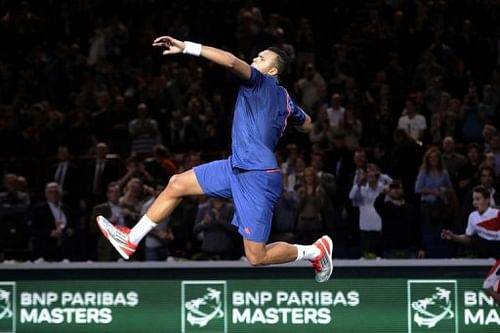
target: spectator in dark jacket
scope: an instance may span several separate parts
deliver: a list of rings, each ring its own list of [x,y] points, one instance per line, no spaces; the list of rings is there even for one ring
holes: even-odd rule
[[[388,258],[423,258],[425,254],[422,248],[419,226],[418,212],[416,208],[410,203],[405,202],[402,183],[398,180],[393,180],[389,186],[385,188],[384,192],[379,194],[375,201],[374,207],[382,220],[383,257]]]

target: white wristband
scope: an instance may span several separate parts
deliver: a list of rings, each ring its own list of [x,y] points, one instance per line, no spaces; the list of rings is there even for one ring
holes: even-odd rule
[[[184,54],[195,55],[193,56],[198,56],[201,54],[202,44],[186,41],[184,42],[185,46],[183,52]]]

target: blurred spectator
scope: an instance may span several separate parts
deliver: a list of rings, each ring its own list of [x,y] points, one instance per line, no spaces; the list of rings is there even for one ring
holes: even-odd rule
[[[307,167],[304,171],[304,182],[298,190],[298,199],[297,208],[298,218],[296,227],[298,238],[297,242],[304,243],[309,243],[320,237],[321,234],[324,228],[323,216],[325,204],[328,199],[324,189],[321,185],[316,172],[312,167]]]
[[[483,144],[485,152],[490,150],[491,141],[494,134],[497,133],[497,129],[493,125],[489,124],[485,124],[482,131]]]
[[[442,143],[443,154],[442,154],[444,166],[449,175],[454,188],[458,188],[458,183],[459,175],[460,171],[464,168],[467,162],[465,157],[455,151],[455,140],[451,136],[445,137]]]
[[[489,152],[493,154],[495,159],[495,171],[497,175],[500,174],[500,133],[497,132],[492,135],[490,142],[490,147]]]
[[[138,218],[142,208],[146,194],[144,184],[140,178],[131,178],[126,184],[123,189],[123,195],[119,199],[119,203],[123,210],[123,214],[126,226],[132,225]]]
[[[420,208],[422,241],[428,258],[447,258],[452,255],[450,246],[440,241],[440,233],[444,226],[450,225],[454,213],[454,208],[448,194],[452,189],[451,181],[448,173],[444,168],[443,156],[437,148],[430,148],[424,156],[422,164],[415,185],[415,192],[420,195]]]
[[[402,115],[399,119],[397,128],[400,129],[405,130],[410,137],[417,142],[420,141],[420,142],[424,141],[425,132],[427,128],[427,123],[425,117],[422,115],[417,113],[416,108],[414,97],[408,97],[406,100],[406,107],[403,111]]]
[[[323,99],[325,97],[326,89],[326,83],[323,77],[315,68],[314,63],[308,63],[305,68],[304,76],[297,81],[296,85],[296,89],[297,93],[300,97],[299,99],[299,103],[307,113],[311,115],[314,119],[315,114],[314,110]]]
[[[106,195],[105,191],[108,183],[119,178],[120,176],[116,160],[108,157],[108,145],[102,142],[98,142],[95,148],[95,158],[87,163],[85,171],[87,188],[85,192],[90,195],[87,199],[87,203],[91,205],[105,201]]]
[[[339,93],[334,93],[331,97],[331,102],[330,107],[327,108],[327,112],[329,121],[330,122],[330,126],[334,131],[338,129],[339,129],[340,125],[343,121],[344,117],[345,109],[341,104],[342,100],[342,98]]]
[[[479,141],[481,137],[481,133],[484,126],[484,115],[481,114],[480,105],[478,99],[476,88],[472,83],[469,87],[468,93],[465,96],[461,114],[462,130],[462,137],[465,142],[472,142]]]
[[[7,260],[13,256],[23,255],[14,251],[26,251],[28,247],[27,238],[28,237],[26,216],[30,203],[30,197],[25,191],[21,191],[17,185],[17,175],[8,173],[3,176],[3,183],[4,191],[0,193],[0,262],[4,257],[4,252],[15,252],[13,253],[5,253]]]
[[[137,158],[132,156],[127,159],[126,164],[126,174],[121,178],[117,182],[121,188],[125,186],[130,180],[134,178],[139,179],[143,183],[151,184],[156,180],[146,169],[143,162]]]
[[[102,216],[109,220],[111,223],[127,227],[123,209],[119,203],[119,199],[121,195],[121,191],[119,185],[113,181],[107,185],[107,190],[106,194],[107,198],[106,202],[97,205],[93,207],[89,224],[89,244],[86,245],[90,247],[90,259],[101,261],[114,261],[118,260],[119,256],[115,249],[112,246],[101,234],[98,228],[96,221],[97,216]]]
[[[80,187],[81,189],[81,174],[76,164],[71,161],[69,150],[67,146],[62,145],[57,148],[57,157],[58,161],[56,164],[52,165],[49,176],[50,180],[59,184],[62,190],[62,201],[73,209],[76,209],[79,203],[79,199],[81,194]]]
[[[458,178],[458,190],[459,197],[463,197],[464,194],[473,187],[473,180],[475,177],[483,158],[482,151],[480,145],[476,143],[472,143],[467,146],[467,158],[466,163],[459,173]]]
[[[159,222],[156,227],[145,237],[145,261],[165,261],[170,255],[168,246],[170,242],[174,240],[174,236],[167,220]],[[156,184],[154,188],[154,195],[143,204],[140,215],[143,216],[152,204],[155,198],[164,190],[164,184]]]
[[[298,194],[295,190],[284,188],[282,193],[276,205],[273,216],[273,220],[270,238],[271,242],[284,241],[295,244],[297,236],[295,230],[297,219],[297,210]]]
[[[149,155],[152,154],[153,148],[156,144],[160,143],[160,135],[157,121],[151,118],[146,104],[141,103],[137,107],[137,117],[132,120],[129,124],[129,131],[131,138],[131,152],[137,154]]]
[[[237,229],[231,222],[233,217],[234,209],[231,204],[220,198],[210,198],[206,203],[199,205],[193,232],[198,238],[202,240],[201,250],[203,251],[204,259],[234,259],[236,244],[235,239],[238,234]]]
[[[317,119],[313,122],[311,131],[309,133],[309,139],[312,144],[317,144],[327,150],[330,144],[333,139],[334,130],[331,126],[330,120],[329,120],[326,108],[327,107],[323,106],[318,109]]]
[[[174,162],[171,158],[171,155],[167,147],[160,145],[156,145],[153,149],[153,157],[146,159],[144,163],[145,170],[154,178],[155,182],[167,184],[171,176],[177,173],[177,168]]]
[[[359,147],[359,141],[362,135],[363,130],[361,121],[355,114],[354,110],[350,108],[347,108],[344,114],[343,121],[341,122],[340,131],[342,131],[345,137],[346,146],[349,150],[353,150]]]

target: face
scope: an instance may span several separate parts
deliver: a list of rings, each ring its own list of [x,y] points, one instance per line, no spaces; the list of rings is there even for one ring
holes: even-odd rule
[[[401,186],[395,186],[391,185],[389,188],[389,193],[388,193],[390,197],[397,200],[402,198],[403,194],[403,191]]]
[[[468,150],[467,154],[470,161],[478,161],[480,157],[480,153],[476,148],[472,148]]]
[[[448,137],[443,140],[443,150],[446,152],[452,152],[454,148],[454,142],[452,138]]]
[[[439,157],[438,153],[434,152],[435,153],[431,153],[428,158],[428,163],[429,161],[430,166],[436,167],[438,165],[439,161]]]
[[[106,155],[108,150],[107,145],[104,143],[99,143],[96,147],[96,157],[100,159],[106,158],[105,157]]]
[[[69,154],[68,149],[67,147],[62,146],[58,148],[58,156],[59,160],[64,161],[68,159],[69,158]]]
[[[257,55],[253,60],[254,61],[250,65],[263,74],[276,75],[278,74],[276,66],[277,56],[274,52],[268,50],[264,50]]]
[[[489,170],[487,169],[483,170],[482,169],[480,176],[480,183],[485,186],[487,187],[491,187],[493,183],[493,176]]]
[[[473,206],[481,213],[483,213],[489,206],[489,198],[485,198],[481,193],[473,192],[473,198],[472,196],[473,202]]]
[[[367,181],[371,183],[377,182],[379,177],[379,173],[378,169],[369,165],[367,168],[366,175],[367,177]]]
[[[363,166],[366,162],[366,156],[364,151],[356,151],[354,155],[354,162],[357,167],[359,167]]]
[[[107,193],[107,197],[109,201],[114,203],[118,202],[120,195],[121,195],[119,186],[110,186],[108,189]]]
[[[310,184],[315,182],[315,173],[312,168],[307,168],[304,173],[304,178],[305,182]]]
[[[46,195],[46,200],[50,202],[56,203],[60,201],[61,195],[61,191],[59,186],[57,185],[52,185],[47,188],[45,193]]]

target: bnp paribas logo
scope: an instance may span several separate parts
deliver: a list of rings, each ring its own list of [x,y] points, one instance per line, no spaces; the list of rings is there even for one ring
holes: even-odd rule
[[[16,294],[15,282],[0,282],[0,333],[14,333],[16,329],[15,310],[15,292]]]
[[[457,284],[456,280],[409,280],[407,285],[408,289],[408,333],[420,333],[424,332],[431,333],[458,333],[457,302]]]
[[[182,333],[202,332],[223,333],[227,333],[227,302],[226,281],[209,281],[182,281]]]

